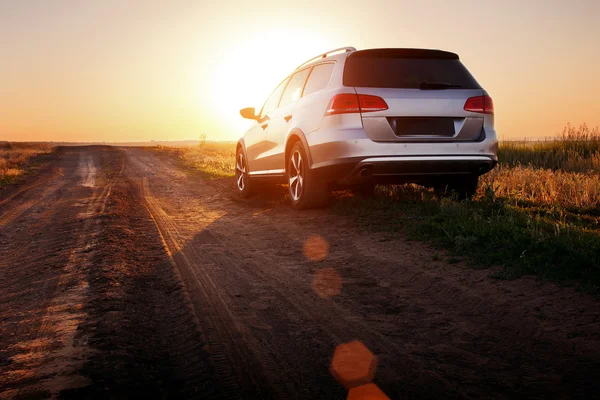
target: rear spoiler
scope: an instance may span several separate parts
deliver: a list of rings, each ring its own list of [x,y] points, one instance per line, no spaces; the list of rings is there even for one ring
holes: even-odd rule
[[[405,58],[428,59],[438,59],[459,60],[459,56],[454,53],[440,50],[424,49],[400,48],[384,48],[378,49],[361,50],[353,52],[347,58],[363,57],[392,58]]]

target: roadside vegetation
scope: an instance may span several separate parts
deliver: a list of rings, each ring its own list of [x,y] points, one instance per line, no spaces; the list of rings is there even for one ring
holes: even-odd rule
[[[14,183],[37,167],[37,164],[31,160],[35,155],[50,153],[53,149],[52,145],[44,143],[27,143],[5,142],[0,142],[0,186]]]
[[[402,232],[415,239],[428,240],[449,251],[453,262],[462,259],[473,266],[482,268],[493,267],[492,274],[496,278],[510,279],[529,274],[559,283],[573,284],[600,296],[600,129],[583,126],[577,127],[567,126],[555,139],[540,141],[500,142],[498,167],[481,178],[478,193],[472,201],[458,202],[452,199],[439,199],[431,190],[414,185],[394,186],[379,186],[372,198],[363,198],[344,192],[336,193],[335,212],[355,217],[360,226],[368,230],[387,232],[392,235]],[[235,151],[234,144],[205,144],[196,148],[166,150],[175,153],[188,167],[202,171],[209,177],[233,176]]]
[[[184,167],[201,172],[206,178],[216,178],[233,177],[235,174],[235,143],[229,142],[201,142],[199,146],[179,147],[174,147],[161,145],[156,147],[157,151],[165,152],[177,158],[181,162]]]
[[[501,142],[500,156],[504,164],[512,167],[521,165],[553,170],[561,170],[569,172],[600,172],[600,127],[591,129],[585,125],[574,127],[568,124],[559,135],[548,140],[538,141],[507,141]]]

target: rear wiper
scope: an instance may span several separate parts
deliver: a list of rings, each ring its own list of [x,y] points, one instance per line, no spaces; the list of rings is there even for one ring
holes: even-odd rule
[[[453,84],[441,82],[432,82],[422,81],[419,87],[422,90],[430,90],[445,89],[456,88],[460,88],[463,86],[458,84]]]

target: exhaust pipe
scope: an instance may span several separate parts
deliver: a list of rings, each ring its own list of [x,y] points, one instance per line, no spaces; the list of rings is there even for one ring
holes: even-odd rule
[[[360,169],[359,174],[362,177],[368,177],[372,176],[372,167],[371,165],[367,165]]]

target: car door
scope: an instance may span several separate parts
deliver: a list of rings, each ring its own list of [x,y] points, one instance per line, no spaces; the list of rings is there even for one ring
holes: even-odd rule
[[[247,131],[244,138],[249,168],[251,175],[258,175],[267,174],[269,169],[267,163],[266,154],[273,149],[274,144],[268,141],[267,131],[271,122],[270,114],[276,109],[278,105],[289,78],[283,80],[271,94],[261,109],[257,123],[253,125],[251,129]]]
[[[309,67],[294,73],[290,78],[288,83],[281,97],[278,108],[272,111],[269,115],[269,125],[267,131],[268,140],[270,149],[266,152],[265,157],[269,170],[269,174],[283,174],[285,166],[285,140],[290,130],[294,127],[293,114],[294,107],[302,95],[306,81],[309,75],[311,68]]]

